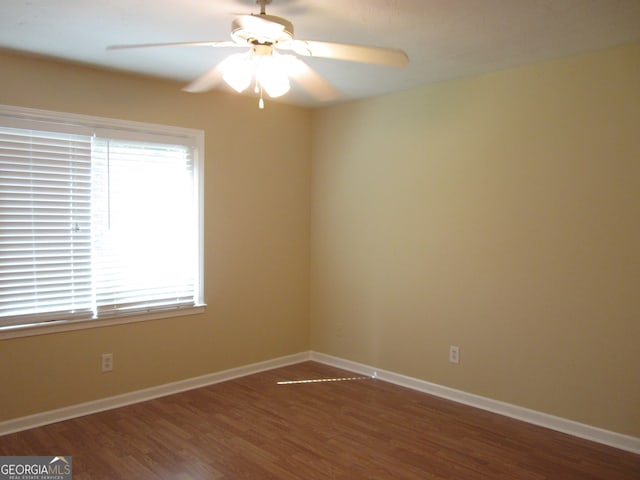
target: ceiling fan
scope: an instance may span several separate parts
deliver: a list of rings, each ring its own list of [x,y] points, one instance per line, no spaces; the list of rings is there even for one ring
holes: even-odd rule
[[[398,67],[407,64],[409,59],[405,52],[400,49],[365,46],[350,44],[294,39],[294,26],[288,19],[266,14],[266,6],[273,0],[256,0],[261,9],[259,14],[242,15],[233,19],[231,26],[231,41],[211,41],[117,45],[106,47],[110,50],[157,47],[194,47],[199,46],[241,48],[249,48],[246,52],[231,55],[182,89],[193,93],[206,91],[215,87],[222,79],[239,93],[253,85],[255,93],[259,95],[259,107],[264,108],[263,92],[272,97],[277,97],[286,93],[290,87],[289,78],[293,78],[316,99],[323,101],[331,100],[337,97],[337,92],[329,83],[296,56],[325,58]],[[279,51],[292,52],[283,54]]]

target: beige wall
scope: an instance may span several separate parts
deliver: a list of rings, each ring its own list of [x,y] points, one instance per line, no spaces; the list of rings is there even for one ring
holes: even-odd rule
[[[430,86],[375,99],[332,107],[313,113],[311,304],[311,346],[315,350],[626,434],[640,434],[640,44],[594,54]],[[460,345],[461,363],[456,366],[448,363],[448,345]]]
[[[640,134],[640,44],[567,60],[434,85],[394,95],[314,111],[271,103],[259,112],[253,99],[218,93],[194,95],[182,93],[178,84],[0,53],[0,103],[204,129],[206,133],[205,227],[207,311],[204,315],[0,341],[0,421],[312,349],[623,433],[640,436],[640,294]],[[105,375],[98,372],[102,352],[115,354],[115,372]],[[455,367],[447,362],[448,345],[461,346],[461,364]]]
[[[181,92],[180,84],[124,75],[0,52],[0,104],[5,104],[202,129],[206,134],[205,187],[205,299],[209,306],[203,315],[0,341],[0,421],[81,402],[187,378],[307,350],[309,346],[308,322],[309,268],[310,110],[269,103],[264,111],[258,111],[255,99],[217,93],[194,95]],[[110,374],[99,374],[101,352],[114,352],[115,371]]]

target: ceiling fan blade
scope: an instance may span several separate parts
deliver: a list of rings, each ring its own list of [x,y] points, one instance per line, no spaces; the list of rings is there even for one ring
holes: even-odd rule
[[[212,89],[222,82],[223,76],[223,71],[220,64],[209,70],[199,77],[184,87],[182,90],[191,93],[201,93]]]
[[[112,45],[107,47],[107,50],[114,50],[129,49],[144,48],[167,47],[196,47],[200,46],[221,47],[236,47],[243,46],[231,41],[197,41],[195,42],[185,42],[163,43],[139,44],[117,45]]]
[[[295,80],[299,84],[313,97],[319,101],[330,101],[338,98],[338,91],[328,82],[314,70],[304,62],[296,58],[296,62],[295,67],[289,70],[291,78]]]
[[[390,48],[362,46],[358,45],[316,41],[294,40],[291,44],[291,49],[300,55],[306,56],[327,58],[366,63],[393,66],[403,66],[407,64],[409,59],[406,53],[400,49]]]

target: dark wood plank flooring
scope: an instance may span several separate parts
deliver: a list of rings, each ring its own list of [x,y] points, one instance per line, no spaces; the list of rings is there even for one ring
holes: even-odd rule
[[[305,480],[322,479],[417,479],[630,480],[640,480],[640,456],[542,428],[373,379],[277,385],[278,381],[351,377],[355,374],[312,362],[305,362],[208,387],[0,437],[0,455],[73,455],[74,480],[101,479],[179,479],[261,479]]]

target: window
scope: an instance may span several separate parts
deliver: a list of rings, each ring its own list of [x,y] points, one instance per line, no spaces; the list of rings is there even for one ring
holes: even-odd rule
[[[202,266],[201,192],[203,133],[199,131],[6,107],[0,108],[0,328],[54,325],[138,316],[181,314],[202,305]]]

